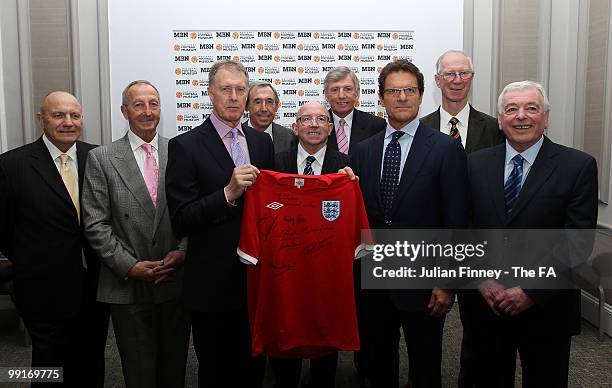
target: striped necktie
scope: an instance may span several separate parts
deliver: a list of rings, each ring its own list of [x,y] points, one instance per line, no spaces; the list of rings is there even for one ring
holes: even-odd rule
[[[514,205],[519,195],[521,188],[522,184],[523,172],[523,163],[524,159],[519,153],[512,158],[513,165],[513,169],[510,174],[504,186],[504,195],[506,216],[508,217],[511,213]]]
[[[303,175],[314,175],[314,170],[313,172],[312,163],[317,159],[313,156],[311,155],[306,158],[306,163],[303,170]]]
[[[346,124],[345,120],[341,118],[339,121],[339,127],[336,134],[337,138],[338,150],[343,153],[346,154],[348,153],[348,139],[346,133],[345,124]]]
[[[460,122],[459,121],[456,117],[452,116],[449,122],[451,125],[449,135],[454,138],[458,139],[461,144],[462,141],[461,136],[459,131],[456,125]]]

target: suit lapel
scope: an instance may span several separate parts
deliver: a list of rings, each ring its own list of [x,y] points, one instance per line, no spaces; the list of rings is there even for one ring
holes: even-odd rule
[[[133,152],[131,148],[127,134],[117,142],[117,151],[110,159],[120,178],[136,200],[151,219],[155,219],[155,209],[146,186],[144,179],[135,159]]]
[[[67,190],[58,171],[54,161],[52,160],[49,152],[41,137],[36,143],[38,145],[34,147],[34,151],[31,155],[32,161],[32,167],[52,189],[57,194],[75,211],[75,219],[76,217],[76,210]],[[82,178],[78,180],[82,182]]]
[[[382,164],[384,141],[385,135],[385,131],[381,131],[380,133],[376,135],[376,140],[374,141],[374,145],[367,149],[368,154],[365,160],[370,161],[370,168],[375,175],[373,180],[374,184],[373,190],[374,190],[377,203],[376,204],[376,208],[382,209],[382,204],[380,192],[380,182],[382,171]]]
[[[199,131],[201,143],[211,155],[213,160],[221,167],[222,171],[232,171],[235,166],[233,161],[221,138],[220,137],[210,119],[207,119]],[[249,144],[249,152],[252,164],[253,153],[251,153],[251,149]],[[245,130],[245,135],[247,139],[247,145],[249,142],[249,135],[247,135]],[[243,125],[243,131],[244,129],[246,125]]]
[[[333,116],[331,109],[329,111],[329,115],[330,121],[333,125],[332,131],[331,132],[328,138],[327,145],[335,150],[338,150],[337,140],[336,133],[336,129]],[[349,145],[349,150],[350,148],[350,143]]]
[[[168,156],[167,147],[167,139],[164,138],[158,135],[158,164],[159,172],[157,196],[157,205],[155,211],[155,216],[153,234],[157,231],[167,206],[165,190],[165,174]]]
[[[432,113],[426,125],[433,129],[440,130],[440,111],[441,107],[439,107],[436,111]]]
[[[349,146],[349,150],[353,150],[357,143],[358,143],[362,140],[367,137],[365,129],[363,127],[363,121],[361,118],[361,112],[355,108],[353,111],[353,117],[351,125],[351,132]]]
[[[77,155],[78,173],[79,193],[79,197],[82,192],[82,188],[84,179],[83,179],[85,171],[85,167],[88,153],[90,148],[86,147],[82,142],[78,141],[76,142],[77,149]]]
[[[256,130],[252,130],[243,124],[242,127],[245,137],[247,141],[247,145],[249,154],[250,163],[255,166],[259,166],[263,165],[261,158],[261,156],[258,151],[258,147],[255,145],[257,140],[256,140],[254,132],[252,132]]]
[[[332,153],[330,148],[328,147],[327,146],[324,156],[324,161],[323,159],[321,174],[325,174],[336,173],[338,169],[333,168],[339,164],[337,161],[336,155]]]
[[[398,191],[396,195],[397,201],[394,198],[392,214],[396,211],[400,198],[404,197],[411,186],[419,171],[422,165],[430,151],[432,146],[432,139],[433,133],[427,133],[423,124],[419,124],[413,140],[400,178]]]
[[[505,145],[496,146],[493,156],[492,164],[491,162],[487,169],[487,185],[491,191],[492,199],[494,203],[494,207],[501,224],[504,224],[506,218],[505,211],[504,188],[505,153]]]
[[[485,121],[471,105],[470,106],[468,128],[466,143],[466,150],[470,150],[476,149],[478,144],[479,144],[484,133],[485,125]]]
[[[522,210],[526,206],[536,193],[544,184],[548,179],[557,166],[553,161],[557,154],[557,153],[549,139],[545,137],[541,148],[532,166],[521,190],[507,222],[508,225]]]

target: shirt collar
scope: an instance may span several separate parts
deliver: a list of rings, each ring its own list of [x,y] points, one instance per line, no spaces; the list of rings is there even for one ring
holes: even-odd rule
[[[400,129],[399,130],[411,136],[412,137],[414,137],[417,129],[420,123],[419,119],[417,118],[410,122]],[[396,129],[392,127],[388,122],[387,125],[385,133],[385,139],[389,138],[393,135],[392,134],[396,132]]]
[[[264,132],[269,134],[272,138],[273,136],[272,129],[273,123],[273,121],[264,131]],[[255,128],[252,124],[250,120],[250,118],[247,122],[247,125],[250,127],[255,129]]]
[[[346,124],[345,125],[345,129],[348,128],[352,128],[352,121],[354,113],[354,108],[347,116],[343,118]],[[338,116],[332,111],[332,116],[334,124],[334,127],[337,128],[339,127],[339,120],[342,119]]]
[[[524,151],[520,152],[521,156],[530,164],[528,165],[533,165],[536,158],[542,146],[544,137],[543,135],[537,142]],[[507,164],[511,163],[512,158],[518,154],[519,152],[514,149],[508,142],[506,139],[506,156],[505,163]]]
[[[445,123],[446,127],[450,128],[449,122],[452,117],[456,117],[459,120],[458,125],[465,127],[467,127],[469,119],[470,105],[466,104],[464,107],[456,116],[452,116],[451,114],[444,110],[442,106],[440,106],[440,113],[441,123]]]
[[[300,143],[298,143],[297,160],[297,164],[299,167],[310,154],[304,149]],[[325,144],[322,148],[312,155],[313,156],[315,157],[316,161],[322,165],[324,160],[324,156],[326,151],[327,145]]]
[[[128,140],[129,140],[132,151],[134,151],[140,147],[147,142],[146,142],[135,134],[130,130],[128,130]],[[158,150],[158,135],[157,132],[154,138],[153,138],[151,142],[147,143],[152,146],[154,150]]]
[[[43,136],[43,141],[47,148],[54,162],[62,154],[67,154],[70,158],[72,160],[76,162],[77,153],[76,146],[76,142],[65,152],[63,152],[56,147],[48,138],[45,133]]]
[[[210,116],[211,121],[217,132],[222,139],[229,136],[227,134],[231,132],[232,128],[218,118],[213,112]],[[237,126],[238,134],[244,136],[244,135],[240,121]]]

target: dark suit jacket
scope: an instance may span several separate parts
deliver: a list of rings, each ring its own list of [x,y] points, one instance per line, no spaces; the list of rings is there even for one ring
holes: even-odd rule
[[[499,128],[497,119],[484,113],[478,111],[470,105],[470,109],[468,127],[468,133],[466,141],[466,152],[469,153],[485,148],[491,147],[504,142],[505,138],[504,134]],[[437,110],[419,119],[421,123],[434,129],[440,130],[440,106]]]
[[[544,136],[544,142],[526,179],[510,216],[506,219],[504,207],[504,178],[505,144],[470,154],[468,161],[468,169],[473,217],[472,221],[475,228],[491,229],[593,229],[596,225],[598,206],[597,168],[594,158],[580,151],[556,144]],[[524,290],[535,301],[535,305],[515,318],[516,322],[529,332],[558,332],[574,334],[580,331],[580,294],[578,290],[564,290],[549,292],[542,290]],[[489,309],[481,304],[484,313],[489,314]]]
[[[421,123],[416,132],[400,178],[399,187],[393,202],[391,225],[385,224],[380,193],[380,182],[385,132],[381,132],[362,142],[355,149],[352,160],[352,167],[359,178],[371,229],[465,229],[468,224],[468,197],[466,155],[459,141],[425,126]],[[430,291],[424,292],[410,290],[406,292],[394,291],[390,292],[391,298],[397,308],[407,311],[425,310],[430,296]]]
[[[332,149],[328,146],[326,149],[323,162],[321,174],[337,173],[339,169],[343,168],[350,165],[350,158],[349,156]],[[297,166],[297,144],[289,150],[275,155],[275,169],[280,172],[294,174],[299,174]]]
[[[189,236],[189,242],[186,255],[183,298],[186,308],[193,311],[204,312],[229,311],[246,308],[246,268],[239,260],[236,251],[238,243],[243,205],[243,198],[236,201],[236,206],[232,207],[227,204],[223,189],[229,182],[235,166],[215,128],[208,118],[204,123],[188,132],[170,140],[166,178],[166,195],[174,232],[181,236]],[[247,141],[251,164],[261,169],[274,169],[274,154],[272,142],[269,135],[255,130],[243,123],[242,127]]]
[[[273,122],[272,126],[273,144],[275,153],[283,152],[290,149],[293,145],[297,144],[297,139],[293,132],[290,129],[280,125]]]
[[[26,319],[37,320],[51,320],[71,318],[79,312],[83,298],[83,285],[82,252],[84,252],[91,277],[97,279],[99,261],[86,242],[72,201],[50,154],[41,137],[37,141],[0,155],[0,250],[13,262],[15,299],[19,314]],[[77,141],[77,156],[80,191],[82,186],[87,153],[94,145]]]
[[[354,108],[350,136],[348,153],[352,155],[357,144],[366,139],[386,129],[386,121],[381,118],[359,110]],[[336,129],[333,128],[328,139],[328,146],[337,151],[338,149],[336,134]],[[329,111],[330,122],[334,123],[331,108]]]

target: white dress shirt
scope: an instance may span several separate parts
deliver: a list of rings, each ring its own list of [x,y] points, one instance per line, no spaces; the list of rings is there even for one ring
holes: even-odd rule
[[[78,172],[78,164],[76,148],[76,142],[66,151],[68,152],[63,152],[56,147],[47,137],[44,133],[43,135],[43,141],[49,151],[57,169],[61,174],[60,170],[62,164],[60,159],[60,155],[65,153],[69,156],[68,165],[78,182],[79,177]]]
[[[470,106],[468,103],[456,116],[452,116],[451,114],[447,112],[440,105],[440,131],[446,134],[450,134],[451,125],[449,121],[452,117],[456,117],[459,120],[457,124],[457,128],[461,137],[461,141],[464,148],[465,148],[468,131],[469,116],[470,110]]]
[[[314,175],[321,175],[322,168],[327,145],[324,145],[321,149],[314,154],[315,160],[311,165]],[[298,174],[303,174],[304,168],[306,164],[306,157],[311,156],[298,142],[297,161]]]

